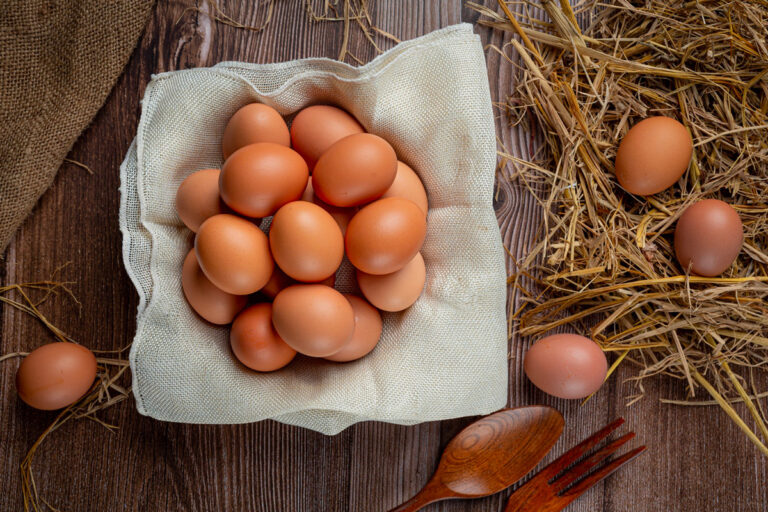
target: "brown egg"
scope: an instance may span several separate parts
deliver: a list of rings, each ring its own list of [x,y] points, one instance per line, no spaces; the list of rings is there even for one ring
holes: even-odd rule
[[[286,147],[290,147],[290,135],[288,127],[281,115],[272,107],[258,103],[251,103],[239,109],[230,119],[225,128],[222,138],[222,153],[225,160],[237,150],[250,144],[264,142],[275,143]]]
[[[315,164],[322,154],[332,145],[339,140],[347,136],[365,131],[355,118],[343,110],[327,105],[314,105],[301,110],[292,121],[290,132],[292,143],[295,150],[304,157],[310,169],[314,168]]]
[[[376,307],[384,311],[393,312],[401,311],[411,306],[420,296],[425,285],[426,271],[422,254],[417,253],[415,257],[401,269],[393,273],[384,275],[376,275],[368,274],[357,270],[357,280],[361,290],[368,301]]]
[[[397,171],[397,157],[393,148],[383,138],[367,133],[362,133],[349,136],[335,143],[319,159],[313,170],[313,185],[315,194],[322,200],[334,206],[346,207],[362,205],[378,198],[393,184]]]
[[[247,302],[247,296],[229,294],[216,287],[203,273],[198,263],[194,249],[191,249],[185,259],[182,270],[182,289],[188,303],[196,313],[209,322],[220,325],[229,324],[234,318],[245,306]]]
[[[273,304],[273,326],[285,342],[300,353],[314,357],[327,357],[341,350],[350,340],[354,330],[355,322],[354,312],[350,303],[342,294],[330,287],[318,284],[299,284],[283,289],[275,298]]]
[[[658,116],[645,119],[631,128],[623,139],[618,149],[615,162],[615,170],[618,181],[624,189],[633,194],[647,196],[663,191],[676,183],[687,169],[691,159],[693,148],[691,136],[686,128],[676,120],[666,117]]]
[[[219,190],[219,181],[220,171],[216,169],[205,169],[196,172],[187,177],[178,188],[176,198],[176,209],[181,220],[191,231],[196,232],[203,221],[212,216],[225,212],[225,206],[220,199]]]
[[[380,275],[393,273],[402,268],[416,256],[422,246],[426,233],[426,220],[422,211],[416,204],[409,200],[392,197],[378,200],[362,208],[350,221],[345,238],[346,253],[349,260],[356,268],[366,273]]]
[[[345,295],[353,308],[355,320],[355,324],[352,336],[349,342],[339,351],[325,358],[326,359],[337,362],[347,362],[361,358],[371,352],[376,346],[380,338],[382,330],[382,320],[379,311],[362,298],[352,295]]]
[[[555,334],[539,340],[526,352],[524,363],[524,371],[533,384],[543,391],[553,396],[566,399],[577,399],[584,398],[598,390],[604,381],[607,374],[607,361],[604,353],[596,343],[585,337],[572,334]]]
[[[22,400],[32,407],[42,410],[52,410],[64,408],[74,403],[89,391],[96,377],[97,361],[92,351],[78,344],[66,342],[58,342],[44,345],[36,349],[24,358],[17,371],[16,380],[17,391]]]
[[[272,304],[262,303],[251,306],[238,315],[233,324],[230,333],[230,344],[233,352],[237,359],[248,368],[261,372],[269,372],[282,368],[292,361],[296,354],[295,350],[288,346],[277,333],[272,324]]]
[[[687,208],[677,221],[674,237],[674,246],[677,259],[685,272],[689,269],[696,274],[710,277],[719,275],[729,268],[738,256],[743,242],[743,226],[738,213],[728,204],[720,200],[706,199],[695,203]]]
[[[202,224],[195,239],[195,250],[199,264],[206,277],[217,287],[225,292],[236,295],[248,295],[261,289],[269,280],[274,266],[267,237],[258,227],[248,220],[229,214],[222,214],[211,217]]]
[[[299,199],[305,190],[309,174],[307,166],[299,154],[287,147],[271,143],[259,143],[246,146],[236,151],[223,165],[219,184],[221,197],[228,206],[240,214],[251,217],[263,217],[271,215],[284,204]]]
[[[273,272],[269,280],[259,292],[263,294],[269,298],[272,299],[283,289],[296,283],[296,281],[288,276],[275,265]]]
[[[390,197],[399,197],[413,201],[426,215],[428,211],[428,203],[426,191],[421,181],[418,176],[409,166],[402,162],[397,161],[397,172],[394,180],[392,184],[381,197],[383,198]]]
[[[276,265],[275,265],[273,273],[268,282],[259,292],[267,297],[267,298],[272,299],[283,289],[295,284],[299,284],[297,281],[288,276]],[[334,274],[329,277],[316,283],[331,287],[335,286],[336,275]]]
[[[294,279],[306,282],[316,282],[327,278],[335,273],[341,263],[344,253],[344,240],[339,226],[330,214],[317,205],[304,201],[294,201],[283,206],[274,215],[269,234],[270,247],[275,261],[282,271]]]
[[[312,202],[327,211],[336,221],[342,231],[342,235],[346,233],[346,229],[350,220],[357,210],[355,207],[345,208],[334,206],[324,202],[315,195],[312,184],[312,177],[310,177],[308,181],[307,186],[300,200]]]
[[[323,280],[316,283],[316,284],[320,284],[333,288],[335,284],[336,280],[336,274],[334,274]]]

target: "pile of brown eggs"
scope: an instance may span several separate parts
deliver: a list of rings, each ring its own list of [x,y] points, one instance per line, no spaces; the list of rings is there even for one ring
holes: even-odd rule
[[[621,186],[630,193],[642,196],[649,196],[663,191],[674,185],[683,175],[690,165],[694,146],[689,132],[680,122],[667,117],[657,116],[645,119],[631,128],[619,145],[615,161],[616,176]],[[674,234],[674,250],[682,271],[709,277],[717,276],[727,270],[737,258],[743,244],[743,228],[741,220],[735,209],[723,201],[706,198],[690,205],[678,219]],[[571,334],[556,334],[539,340],[526,352],[525,371],[528,377],[537,387],[551,395],[566,399],[584,398],[600,388],[607,374],[607,362],[604,354],[595,342],[582,336]]]
[[[294,117],[290,129],[280,114],[268,105],[253,103],[239,109],[228,122],[222,136],[223,168],[194,171],[180,184],[176,199],[177,212],[185,225],[196,234],[193,248],[186,256],[182,270],[182,289],[189,305],[206,321],[221,325],[231,324],[230,343],[235,357],[251,370],[266,372],[285,367],[297,353],[338,362],[357,360],[374,350],[382,331],[381,311],[395,312],[407,309],[421,296],[427,274],[420,250],[426,235],[427,193],[416,172],[399,160],[393,147],[381,137],[366,132],[356,119],[341,109],[325,105],[308,106]],[[345,256],[356,269],[356,281],[362,295],[344,295],[334,288],[336,274]],[[267,235],[260,227],[263,219],[271,217]]]
[[[675,184],[683,175],[691,162],[693,147],[691,136],[686,128],[676,120],[662,116],[646,118],[631,128],[622,141],[618,149],[615,162],[615,170],[618,181],[624,189],[633,194],[648,196],[664,191]],[[719,275],[728,269],[738,256],[743,242],[743,225],[735,209],[723,201],[705,198],[688,207],[679,218],[674,232],[674,250],[682,271],[710,277]]]

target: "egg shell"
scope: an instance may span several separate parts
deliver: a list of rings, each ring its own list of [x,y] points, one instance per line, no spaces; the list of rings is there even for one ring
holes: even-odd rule
[[[284,341],[298,352],[313,357],[327,357],[341,350],[350,340],[354,330],[355,322],[354,312],[350,303],[342,294],[330,287],[318,284],[297,284],[284,289],[275,297],[273,304],[273,326]]]
[[[372,351],[378,343],[382,332],[382,320],[379,311],[365,300],[357,296],[344,294],[350,303],[354,312],[355,324],[352,336],[348,343],[339,351],[331,355],[325,358],[335,362],[347,362],[359,359],[363,357]]]
[[[208,322],[219,325],[230,324],[234,318],[245,306],[247,302],[247,296],[229,294],[216,287],[205,275],[199,265],[194,249],[191,249],[185,259],[182,270],[182,289],[188,303],[196,313]]]
[[[259,292],[269,299],[273,299],[281,290],[295,284],[299,284],[297,281],[288,276],[276,265],[275,265],[273,273],[268,282]],[[334,274],[329,277],[317,283],[332,287],[335,285],[336,275]]]
[[[264,372],[274,371],[284,367],[291,362],[296,355],[296,351],[286,344],[275,330],[272,324],[272,305],[268,303],[260,303],[249,307],[240,313],[235,320],[230,331],[230,344],[235,357],[245,366],[255,371]]]
[[[405,199],[392,197],[378,200],[362,208],[350,221],[345,237],[346,254],[353,266],[366,273],[375,275],[390,274],[399,270],[412,260],[420,250],[426,235],[426,219],[421,209],[413,202]]]
[[[191,231],[196,232],[204,221],[211,216],[225,212],[226,208],[221,200],[219,192],[219,183],[220,171],[216,169],[204,169],[195,172],[187,177],[181,184],[177,190],[176,199],[176,209],[180,219]]]
[[[394,197],[398,197],[411,200],[427,215],[428,211],[428,202],[426,190],[420,179],[413,169],[403,162],[397,161],[397,170],[395,178],[392,184],[384,193],[381,198]]]
[[[341,263],[344,253],[344,242],[341,230],[331,215],[316,204],[304,201],[294,201],[283,206],[274,214],[269,233],[270,248],[275,262],[290,278],[306,282],[317,282],[327,278],[334,274]]]
[[[226,125],[222,138],[222,153],[225,160],[238,149],[253,143],[268,142],[278,144],[286,147],[290,147],[290,135],[288,127],[281,115],[272,107],[259,103],[252,103],[244,106],[234,113]]]
[[[615,160],[615,174],[621,186],[630,193],[645,196],[658,193],[674,185],[686,171],[690,163],[693,149],[692,139],[687,129],[676,120],[662,116],[657,116],[644,119],[631,128],[620,143]]]
[[[207,278],[218,288],[225,292],[235,295],[248,295],[261,289],[269,280],[272,274],[274,265],[270,252],[267,236],[250,221],[230,214],[220,214],[207,219],[201,226],[195,239],[195,250],[200,267]]]
[[[221,197],[228,206],[240,214],[251,217],[263,217],[271,215],[284,204],[299,199],[306,188],[309,173],[306,163],[299,154],[287,147],[272,143],[258,143],[246,146],[234,152],[225,162],[221,172],[219,185]]]
[[[582,336],[571,334],[556,334],[537,340],[526,353],[524,363],[524,371],[533,384],[543,391],[553,396],[566,399],[578,399],[585,398],[599,389],[604,381],[607,373],[607,361],[604,353],[595,342]]]
[[[328,105],[314,105],[301,110],[292,121],[290,131],[291,138],[294,149],[303,156],[311,170],[324,152],[337,141],[352,134],[361,133],[365,131],[358,121],[344,110]]]
[[[272,299],[283,289],[296,283],[296,281],[288,276],[276,265],[275,265],[271,276],[269,280],[262,288],[259,292]]]
[[[380,137],[367,133],[349,135],[332,145],[318,160],[313,171],[313,185],[315,194],[323,201],[334,206],[346,207],[362,205],[378,198],[393,184],[397,171],[397,156],[392,146]]]
[[[23,359],[17,371],[16,380],[17,391],[21,399],[31,407],[42,410],[54,410],[66,407],[77,401],[89,391],[96,377],[97,363],[95,355],[88,349],[78,344],[67,342],[58,342],[44,345],[36,349]]]
[[[336,221],[342,231],[342,234],[345,234],[349,222],[358,209],[355,207],[346,208],[330,205],[318,198],[314,191],[312,183],[312,177],[310,177],[307,183],[307,186],[300,200],[311,202],[318,205],[330,214]]]
[[[401,311],[413,305],[422,293],[426,278],[426,270],[424,261],[421,253],[417,253],[415,257],[401,269],[391,274],[381,275],[372,275],[357,270],[357,280],[361,291],[368,301],[376,307],[384,311],[393,312]]]
[[[719,275],[728,269],[740,253],[744,237],[742,221],[733,207],[723,201],[712,199],[700,200],[688,207],[678,220],[674,234],[674,246],[677,259],[684,271],[690,270],[697,275],[712,277]]]

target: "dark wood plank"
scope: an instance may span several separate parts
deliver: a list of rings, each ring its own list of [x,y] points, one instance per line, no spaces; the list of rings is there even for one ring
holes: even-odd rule
[[[352,510],[383,511],[416,493],[435,469],[442,447],[470,418],[404,427],[372,422],[357,425],[333,438],[270,421],[251,425],[217,426],[165,424],[138,415],[130,401],[103,414],[106,419],[122,426],[115,435],[90,422],[71,423],[53,436],[40,450],[36,472],[39,491],[63,510]],[[152,73],[214,64],[225,60],[272,62],[312,56],[337,57],[341,43],[342,24],[308,22],[303,0],[277,1],[271,24],[260,34],[219,24],[179,3],[160,3],[153,14],[141,42],[108,102],[69,155],[94,169],[94,176],[67,165],[11,244],[0,271],[0,282],[7,283],[45,278],[63,263],[73,262],[61,272],[83,304],[82,311],[65,300],[56,300],[43,307],[51,320],[89,346],[106,350],[125,346],[133,337],[137,298],[121,264],[121,240],[117,225],[119,165],[135,132],[139,114],[139,99]],[[532,387],[522,373],[522,357],[529,341],[514,339],[510,345],[510,405],[548,403],[564,412],[567,428],[549,460],[620,414],[649,446],[648,453],[582,497],[568,509],[573,511],[680,510],[766,510],[766,462],[718,409],[659,405],[658,397],[680,397],[680,383],[660,378],[647,384],[647,398],[628,409],[624,405],[633,388],[621,382],[634,374],[627,366],[586,405],[550,399]],[[0,493],[0,510],[22,510],[18,462],[53,416],[31,410],[17,400],[13,383],[17,362],[0,365],[0,473],[9,492]],[[462,20],[473,22],[478,17],[458,0],[406,3],[395,0],[373,1],[372,16],[382,28],[405,40]],[[538,227],[538,206],[524,190],[500,178],[497,210],[504,241],[515,257],[522,256]],[[1,352],[27,349],[50,339],[44,328],[19,313],[4,307],[0,313]],[[492,96],[501,99],[511,91],[514,69],[508,62],[489,52],[488,65]],[[220,1],[223,11],[245,24],[261,24],[266,11],[254,2]],[[427,510],[502,510],[508,492],[488,499],[435,504]],[[507,149],[525,155],[529,137],[510,129],[501,116],[496,126]],[[349,41],[350,52],[366,62],[376,54],[354,27]],[[479,26],[484,43],[502,46],[509,37]],[[378,37],[382,48],[393,44]]]

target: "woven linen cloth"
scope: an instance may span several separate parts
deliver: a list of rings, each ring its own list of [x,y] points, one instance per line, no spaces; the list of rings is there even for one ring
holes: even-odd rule
[[[263,65],[228,62],[213,67],[171,72],[155,76],[146,90],[137,134],[121,168],[121,225],[125,266],[140,295],[136,333],[130,353],[134,395],[139,412],[164,421],[230,424],[272,419],[333,435],[359,421],[374,420],[403,424],[490,413],[505,405],[507,397],[506,277],[504,253],[492,202],[496,155],[495,129],[483,49],[470,24],[449,27],[400,44],[361,68],[322,58]],[[249,371],[234,359],[228,343],[229,328],[204,323],[186,304],[181,287],[181,267],[194,238],[178,218],[174,206],[175,191],[184,178],[198,169],[221,166],[221,135],[228,119],[239,107],[255,101],[270,105],[288,117],[310,104],[335,104],[353,114],[368,131],[389,140],[401,158],[419,174],[427,190],[430,204],[427,235],[422,251],[427,266],[427,281],[422,297],[404,313],[383,313],[384,331],[376,350],[359,361],[341,364],[299,355],[287,368],[267,374]],[[336,287],[349,290],[351,273],[348,266],[340,270]]]
[[[52,183],[57,171],[78,137],[102,106],[127,62],[145,25],[154,0],[11,0],[2,3],[0,18],[0,254],[4,251],[13,234],[32,209],[38,199]]]

